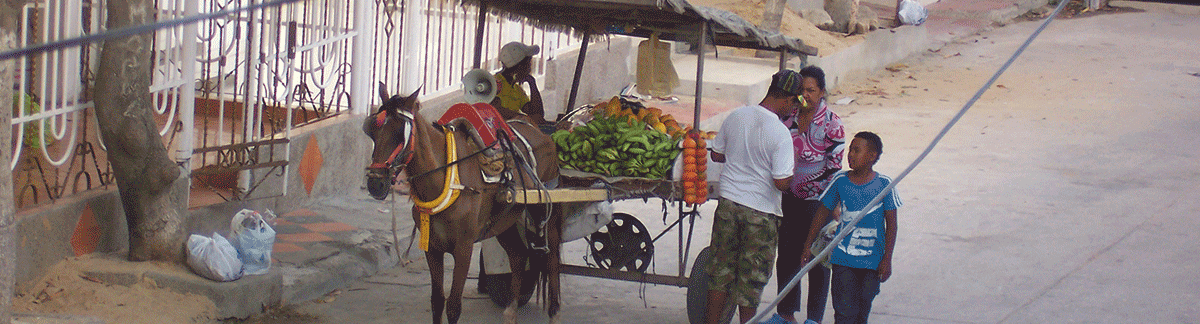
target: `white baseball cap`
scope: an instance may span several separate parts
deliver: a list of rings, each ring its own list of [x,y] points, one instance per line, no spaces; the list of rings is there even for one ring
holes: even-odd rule
[[[526,58],[538,54],[540,51],[540,47],[536,45],[528,45],[518,42],[511,42],[504,45],[500,50],[499,59],[505,68],[510,68],[516,65]]]

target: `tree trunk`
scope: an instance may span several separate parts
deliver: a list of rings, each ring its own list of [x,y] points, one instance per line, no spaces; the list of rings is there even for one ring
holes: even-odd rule
[[[12,157],[12,147],[5,147],[0,152],[0,167],[5,168],[0,174],[0,323],[11,323],[11,307],[15,280],[16,256],[15,232],[17,225],[14,218],[15,206],[12,189],[13,185],[12,172],[8,170]],[[14,72],[15,60],[0,60],[0,126],[0,143],[11,143],[11,120]],[[15,48],[17,43],[17,31],[20,4],[7,0],[2,0],[0,4],[0,51],[6,51]]]
[[[108,158],[113,169],[125,213],[130,237],[128,258],[132,261],[157,260],[179,262],[184,260],[184,240],[183,217],[186,212],[186,193],[180,196],[180,186],[176,182],[186,183],[186,179],[180,179],[181,169],[169,158],[153,116],[153,103],[149,91],[152,63],[149,56],[153,49],[152,34],[140,34],[134,36],[104,41],[95,86],[95,111],[102,137],[108,149]],[[152,0],[108,0],[106,26],[109,30],[154,22],[155,8]]]
[[[764,7],[763,19],[758,28],[773,32],[780,32],[782,23],[782,16],[785,9],[787,0],[767,0]],[[756,52],[756,57],[774,57],[774,55],[778,55],[778,52],[760,50]]]

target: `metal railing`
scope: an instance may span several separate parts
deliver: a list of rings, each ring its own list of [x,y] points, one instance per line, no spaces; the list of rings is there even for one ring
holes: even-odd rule
[[[224,189],[228,199],[247,198],[267,176],[255,179],[251,169],[279,170],[285,189],[289,154],[270,154],[280,148],[289,153],[291,128],[346,112],[365,113],[366,107],[378,104],[374,80],[408,91],[421,87],[424,99],[459,90],[460,77],[473,67],[478,9],[429,0],[312,0],[236,13],[185,25],[161,28],[155,32],[151,92],[164,145],[176,152],[177,162],[193,170],[194,180],[202,186],[214,176],[233,176],[239,183]],[[92,110],[92,86],[99,63],[100,42],[77,46],[65,46],[15,59],[18,74],[14,81],[13,144],[14,197],[20,210],[114,183]],[[35,0],[23,6],[19,46],[23,47],[103,32],[105,16],[103,0]],[[485,20],[481,67],[496,72],[500,67],[496,57],[500,47],[511,40],[542,46],[543,52],[534,62],[534,76],[541,76],[555,53],[580,45],[580,39],[565,33],[550,32],[490,15]],[[157,0],[157,20],[164,21],[224,11],[262,3],[257,0]]]

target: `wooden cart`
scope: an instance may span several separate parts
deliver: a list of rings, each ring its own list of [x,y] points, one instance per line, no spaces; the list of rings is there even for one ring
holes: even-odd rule
[[[465,4],[476,5],[480,13],[475,52],[475,68],[481,63],[484,20],[488,12],[526,20],[532,24],[553,29],[573,31],[584,36],[575,70],[567,107],[574,107],[588,46],[588,39],[593,36],[609,34],[647,38],[656,33],[659,39],[692,43],[697,53],[694,125],[699,125],[703,93],[704,47],[714,45],[772,51],[779,51],[779,69],[784,69],[790,54],[803,60],[809,55],[817,55],[817,50],[797,39],[762,30],[733,13],[718,9],[692,5],[682,0],[463,0]],[[625,255],[606,255],[597,260],[595,267],[563,264],[561,273],[682,287],[688,288],[688,310],[691,323],[699,322],[703,315],[707,292],[707,275],[704,268],[709,256],[706,248],[699,253],[689,273],[688,268],[694,222],[698,212],[694,206],[687,210],[680,202],[678,218],[654,238],[647,241],[648,235],[611,234],[621,228],[640,227],[643,233],[645,229],[635,217],[623,215],[621,224],[609,225],[609,243],[632,247],[622,249]],[[565,169],[560,188],[547,190],[511,190],[498,199],[508,203],[529,204],[608,201],[639,198],[659,198],[669,201],[679,201],[682,193],[675,181],[639,178],[603,179],[598,175],[572,172]],[[679,233],[678,271],[671,275],[646,273],[643,263],[631,262],[646,257],[647,251],[664,234],[673,230]],[[709,182],[710,199],[717,191],[718,183]],[[606,185],[598,188],[593,186],[598,182]]]

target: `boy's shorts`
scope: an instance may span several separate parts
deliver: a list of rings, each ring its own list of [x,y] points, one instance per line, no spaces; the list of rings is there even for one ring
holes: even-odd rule
[[[778,239],[777,231],[778,217],[736,203],[721,197],[715,213],[711,245],[712,259],[708,269],[711,281],[708,289],[728,292],[728,301],[740,306],[755,307],[759,304],[763,288],[771,276]]]

